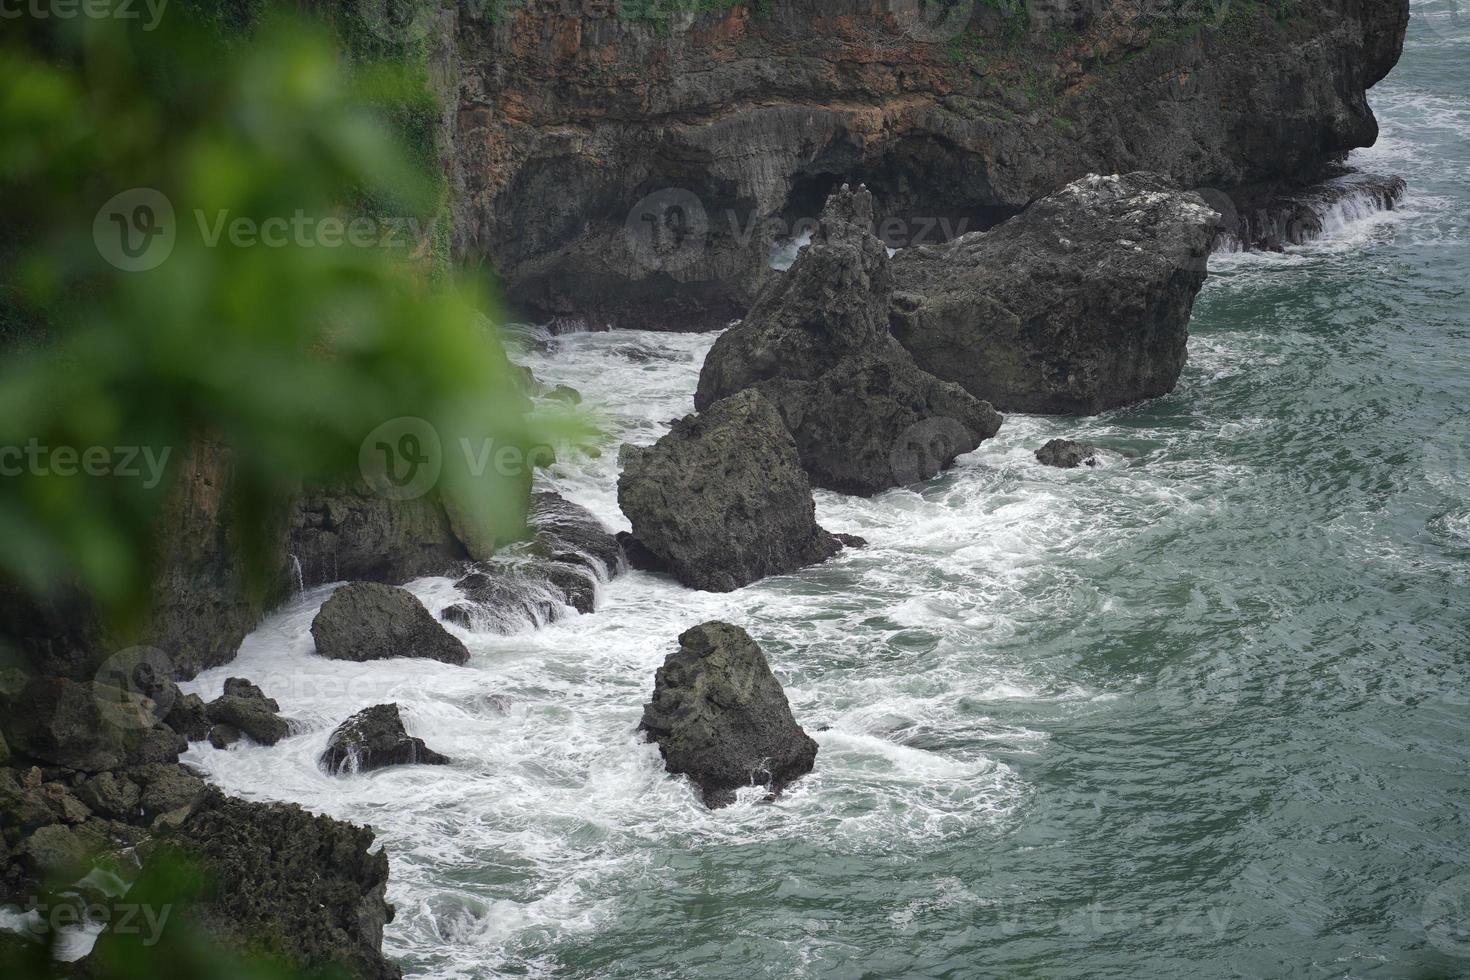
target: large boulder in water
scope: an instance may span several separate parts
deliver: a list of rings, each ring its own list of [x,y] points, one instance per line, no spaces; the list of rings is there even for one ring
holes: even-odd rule
[[[450,762],[447,757],[427,747],[423,740],[409,735],[405,730],[397,703],[375,705],[359,712],[338,726],[330,736],[326,749],[319,758],[319,763],[328,773],[363,772],[395,765],[414,764],[442,765]]]
[[[654,696],[645,707],[639,729],[651,740],[657,741],[668,772],[688,775],[700,788],[707,806],[718,807],[734,801],[736,788],[763,785],[777,795],[787,784],[812,770],[818,747],[795,720],[783,690],[771,671],[762,651],[742,628],[714,620],[688,630],[679,637],[680,649],[669,655],[656,674]]]
[[[888,331],[892,284],[887,253],[883,243],[871,233],[874,206],[869,191],[844,185],[826,201],[817,235],[786,273],[767,284],[742,322],[721,335],[705,359],[694,401],[701,412],[720,399],[753,386],[774,403],[795,440],[802,465],[815,485],[845,493],[865,495],[929,478],[997,432],[1002,419],[990,406],[959,387],[922,370]]]
[[[651,447],[623,446],[623,470],[618,482],[618,500],[637,541],[685,585],[714,592],[732,591],[768,575],[783,574],[826,559],[840,551],[840,543],[816,523],[811,484],[799,464],[795,444],[774,407],[761,395],[750,389],[680,420]]]
[[[470,656],[463,643],[444,629],[412,593],[400,588],[374,583],[353,583],[337,589],[326,601],[310,626],[317,653],[328,658],[358,662],[397,657],[426,658],[457,665],[465,664]]]
[[[260,745],[273,745],[290,733],[288,723],[279,716],[279,705],[274,699],[268,698],[258,686],[243,678],[233,677],[226,680],[222,696],[205,705],[205,715],[214,727],[210,729],[212,744],[218,744],[221,740],[234,741],[229,737],[232,732],[244,734]]]
[[[1143,172],[1118,176],[1090,176],[1077,180],[990,231],[966,234],[942,245],[924,245],[902,250],[892,261],[894,292],[891,324],[895,335],[923,369],[958,384],[1002,410],[1064,414],[1090,414],[1172,392],[1183,365],[1192,303],[1206,276],[1206,261],[1217,231],[1218,214],[1197,194],[1179,191],[1164,177]]]

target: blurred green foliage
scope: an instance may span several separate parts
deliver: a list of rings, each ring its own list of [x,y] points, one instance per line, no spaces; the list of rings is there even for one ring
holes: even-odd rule
[[[118,18],[20,21],[0,41],[0,407],[0,447],[168,448],[175,464],[198,438],[217,439],[232,450],[234,512],[262,524],[302,482],[355,476],[360,442],[376,425],[402,415],[428,419],[446,447],[440,490],[492,527],[524,504],[525,482],[467,468],[450,449],[460,437],[523,447],[552,438],[544,425],[523,416],[525,403],[497,340],[484,322],[490,299],[447,274],[444,177],[435,133],[439,107],[427,87],[422,44],[343,43],[342,10],[309,21],[258,1],[174,0],[155,31]],[[27,472],[0,478],[0,576],[40,593],[63,581],[80,584],[118,619],[142,614],[159,518],[176,466],[156,488],[138,479]],[[122,271],[104,259],[99,240],[120,230],[95,221],[104,202],[135,187],[158,190],[172,206],[176,239],[165,261],[145,271]],[[211,234],[236,222],[259,229],[299,214],[317,231],[276,246]],[[371,221],[373,240],[353,243],[328,234],[324,219]]]

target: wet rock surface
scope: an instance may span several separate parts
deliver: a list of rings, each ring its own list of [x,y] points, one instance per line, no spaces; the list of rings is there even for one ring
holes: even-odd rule
[[[443,765],[451,762],[447,757],[428,748],[423,740],[406,734],[398,704],[380,704],[362,710],[337,727],[330,736],[326,749],[319,758],[319,765],[329,773],[364,772],[389,766],[414,764]]]
[[[401,657],[430,659],[457,665],[465,664],[470,656],[462,642],[447,632],[413,594],[403,589],[376,583],[353,583],[337,589],[326,601],[312,623],[311,632],[318,654],[332,659],[362,661]]]
[[[234,677],[226,680],[223,694],[205,706],[205,714],[212,726],[208,738],[217,748],[232,744],[241,733],[260,745],[273,745],[290,732],[289,724],[279,715],[279,704],[273,699],[267,697],[262,690],[247,679]]]
[[[893,288],[886,248],[871,232],[874,221],[872,194],[864,188],[841,187],[826,201],[818,233],[786,273],[766,286],[743,321],[720,336],[706,357],[695,398],[696,409],[704,410],[720,398],[754,387],[777,407],[798,448],[801,463],[815,485],[841,492],[865,495],[930,478],[998,431],[1002,418],[988,405],[960,387],[922,370],[889,332],[888,318]]]
[[[712,404],[706,411],[683,418],[651,447],[623,446],[623,469],[618,482],[618,502],[632,525],[632,535],[682,583],[693,588],[719,592],[730,591],[769,575],[782,574],[830,558],[840,550],[840,542],[816,524],[811,485],[799,462],[795,444],[773,405],[752,389]]]
[[[1062,414],[1092,414],[1172,392],[1184,363],[1190,311],[1205,277],[1207,257],[1217,232],[1218,214],[1196,194],[1179,191],[1169,180],[1155,174],[1135,173],[1119,176],[1089,176],[1071,184],[990,231],[962,236],[945,245],[917,247],[898,253],[893,262],[894,293],[891,323],[895,335],[922,367],[1004,410]]]
[[[772,673],[763,652],[742,628],[714,620],[690,629],[679,637],[679,650],[669,655],[656,673],[653,697],[645,707],[639,729],[651,740],[657,742],[668,772],[687,775],[699,788],[706,804],[715,808],[734,802],[736,788],[762,785],[777,795],[792,781],[813,770],[818,746],[795,721],[782,688]]]
[[[1064,439],[1052,439],[1033,453],[1037,460],[1044,465],[1060,468],[1075,468],[1085,465],[1090,467],[1097,465],[1098,447],[1090,444]]]

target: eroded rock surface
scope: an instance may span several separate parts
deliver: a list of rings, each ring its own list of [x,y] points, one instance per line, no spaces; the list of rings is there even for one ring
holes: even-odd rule
[[[769,575],[782,574],[832,557],[842,545],[817,524],[810,482],[801,468],[795,444],[775,408],[756,390],[747,390],[715,403],[703,412],[683,418],[651,447],[623,446],[623,470],[618,482],[618,502],[632,525],[632,535],[681,582],[694,588],[719,592],[730,591]]]
[[[430,659],[457,665],[465,664],[470,656],[463,643],[444,629],[412,593],[400,588],[374,583],[353,583],[337,589],[326,601],[312,623],[311,632],[318,654],[332,659],[362,661],[401,657]]]
[[[427,747],[423,740],[409,735],[405,730],[398,705],[391,703],[376,705],[362,710],[338,726],[329,737],[327,747],[318,762],[328,773],[363,772],[395,765],[415,764],[442,765],[451,762],[447,757]]]
[[[1004,410],[1062,414],[1092,414],[1172,392],[1184,363],[1191,305],[1206,276],[1206,261],[1218,229],[1218,214],[1196,194],[1179,191],[1170,181],[1153,173],[1081,178],[989,232],[967,234],[947,244],[906,249],[894,257],[893,333],[922,367]]]
[[[650,740],[657,741],[668,772],[687,775],[700,789],[705,803],[714,808],[734,801],[736,788],[763,785],[776,795],[792,781],[812,770],[818,747],[795,720],[786,697],[760,648],[741,627],[713,620],[688,630],[679,637],[679,650],[669,655],[657,672],[652,700],[645,706],[640,728]]]

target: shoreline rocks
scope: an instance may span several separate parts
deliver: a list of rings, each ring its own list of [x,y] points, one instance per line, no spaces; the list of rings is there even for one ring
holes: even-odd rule
[[[843,185],[826,200],[818,233],[785,274],[767,284],[744,320],[720,336],[705,359],[695,397],[696,409],[703,411],[717,400],[753,387],[776,406],[797,447],[799,459],[814,485],[840,492],[867,496],[889,488],[927,480],[998,431],[1002,420],[989,404],[923,370],[889,332],[889,310],[893,288],[886,248],[873,234],[873,197],[866,188]]]
[[[454,665],[463,665],[469,660],[469,654],[463,643],[444,629],[411,592],[394,586],[359,582],[339,587],[324,603],[310,626],[318,654],[327,658],[359,662],[400,657],[431,659]]]
[[[632,536],[683,584],[707,591],[728,592],[767,576],[786,573],[828,559],[840,551],[841,543],[816,524],[811,486],[799,463],[795,444],[775,408],[755,390],[747,390],[711,405],[705,412],[683,418],[651,447],[623,446],[623,469],[618,481],[618,502],[632,525]]]
[[[646,704],[638,730],[657,744],[669,773],[687,775],[698,788],[707,807],[716,808],[734,802],[737,788],[763,785],[776,797],[790,783],[813,769],[818,747],[795,720],[781,686],[772,673],[762,650],[741,627],[713,620],[685,631],[679,638],[679,647],[657,671],[652,699]]]
[[[450,762],[449,758],[427,747],[422,739],[408,735],[402,721],[399,706],[395,703],[375,705],[358,712],[338,726],[329,737],[327,746],[319,758],[319,765],[330,774],[370,771],[390,766],[415,764],[444,765]]]
[[[291,731],[288,723],[279,716],[279,703],[265,696],[260,688],[244,678],[233,677],[226,680],[222,695],[205,706],[206,717],[213,725],[208,734],[209,741],[217,748],[224,748],[236,741],[241,733],[260,745],[274,745]]]
[[[1052,414],[1092,414],[1172,392],[1184,363],[1190,311],[1206,275],[1206,261],[1217,231],[1218,215],[1199,195],[1180,191],[1157,173],[1083,177],[990,231],[962,236],[947,244],[906,249],[893,258],[893,332],[920,366],[1005,410]]]

